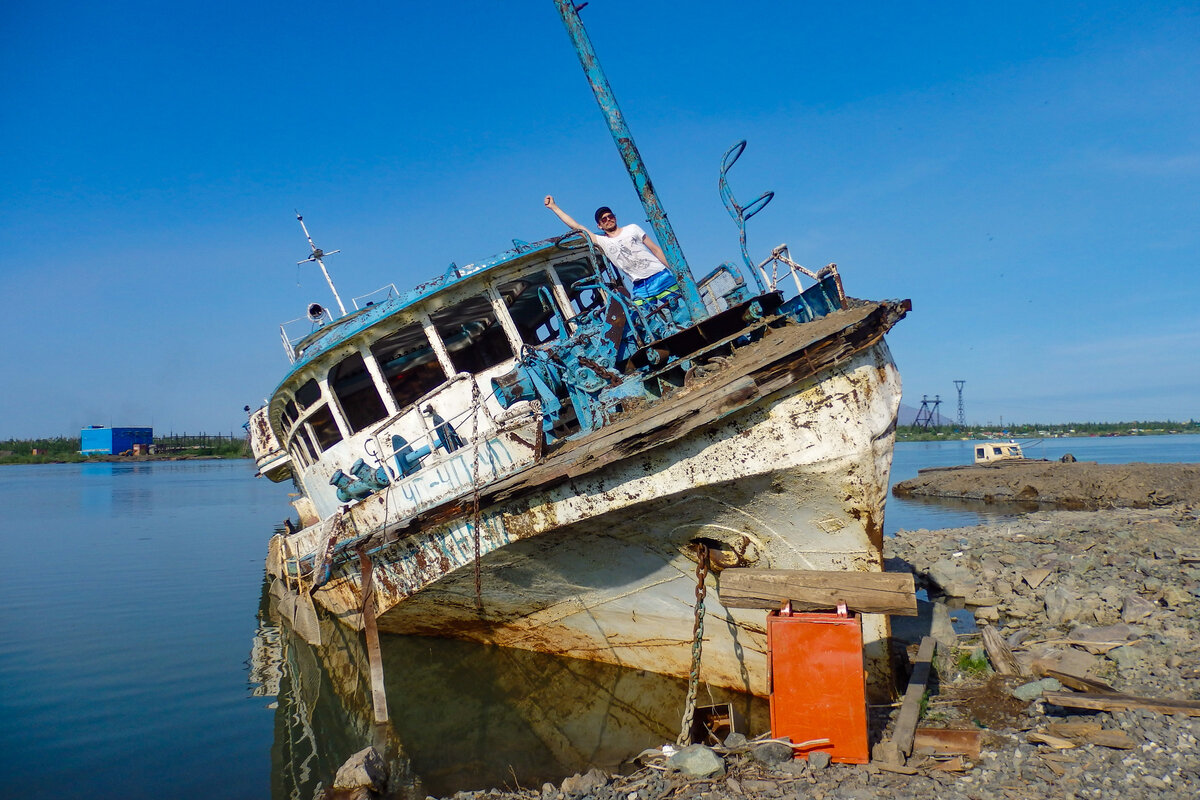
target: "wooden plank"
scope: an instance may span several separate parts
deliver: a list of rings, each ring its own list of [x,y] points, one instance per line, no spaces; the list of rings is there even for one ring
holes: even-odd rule
[[[920,728],[915,731],[913,743],[913,751],[926,751],[939,755],[966,755],[977,761],[980,755],[982,731],[977,730],[944,729],[934,728]]]
[[[1114,687],[1104,682],[1088,677],[1053,669],[1045,669],[1041,671],[1044,676],[1054,678],[1065,686],[1078,691],[1109,695],[1118,694]]]
[[[362,547],[357,550],[362,580],[362,612],[368,656],[373,708],[376,725],[388,722],[389,716],[387,706],[380,644],[375,615],[373,591],[373,566],[370,558]]]
[[[919,719],[921,701],[924,695],[931,670],[931,664],[935,649],[935,639],[925,635],[922,639],[910,679],[897,719],[892,738],[900,752],[907,758],[912,752],[916,726]]]
[[[1011,650],[996,629],[988,625],[981,628],[983,643],[986,651],[993,666],[998,673],[1004,675],[1021,675],[1022,671]]]
[[[1159,698],[1149,698],[1120,694],[1107,694],[1060,692],[1044,692],[1042,698],[1047,702],[1057,706],[1108,711],[1139,709],[1144,709],[1171,715],[1180,713],[1195,717],[1200,717],[1200,702]]]
[[[912,573],[893,573],[737,568],[730,568],[720,572],[719,598],[726,608],[776,608],[789,601],[794,610],[806,611],[832,609],[843,601],[850,610],[863,613],[877,613],[910,616],[917,616],[914,579]]]

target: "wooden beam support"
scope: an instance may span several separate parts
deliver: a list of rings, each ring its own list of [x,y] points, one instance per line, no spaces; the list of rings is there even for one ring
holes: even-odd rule
[[[935,649],[935,640],[928,635],[922,638],[917,657],[895,726],[892,738],[901,754],[906,758],[912,753],[916,727],[919,720],[921,701],[924,695],[931,670],[933,656]]]
[[[373,566],[369,555],[360,547],[357,551],[362,579],[362,604],[363,626],[367,648],[374,716],[376,724],[386,723],[389,718],[387,706],[380,643],[375,614],[373,592]]]
[[[720,601],[726,608],[746,608],[775,609],[790,601],[793,610],[806,611],[834,609],[843,601],[851,611],[908,616],[917,616],[914,579],[912,573],[896,573],[730,568],[720,572],[719,593]]]

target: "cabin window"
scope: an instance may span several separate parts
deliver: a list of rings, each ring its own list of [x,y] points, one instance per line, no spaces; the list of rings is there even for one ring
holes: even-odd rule
[[[303,467],[307,467],[311,464],[312,460],[311,456],[304,445],[304,439],[299,435],[293,438],[290,449],[294,460]]]
[[[341,361],[330,373],[329,384],[341,407],[350,430],[356,433],[386,417],[386,409],[361,354],[354,353]]]
[[[297,450],[301,453],[303,462],[306,466],[316,462],[317,460],[316,456],[317,452],[314,448],[305,427],[301,426],[298,430],[294,440]]]
[[[488,298],[482,294],[432,314],[431,319],[449,354],[452,364],[457,372],[477,373],[511,358],[513,354],[508,338],[498,322]]]
[[[981,447],[976,448],[976,458],[983,458],[985,455],[985,448]]]
[[[295,401],[289,400],[285,405],[283,414],[284,422],[284,429],[288,430],[294,425],[298,417],[298,411]]]
[[[320,400],[321,395],[319,386],[315,380],[309,380],[296,391],[295,400],[297,407],[302,411],[312,407]]]
[[[538,272],[504,284],[498,285],[496,289],[503,300],[517,328],[522,341],[529,345],[538,345],[558,337],[558,322],[551,306],[546,305],[545,293],[549,293],[552,299],[553,285],[545,272]]]
[[[342,439],[341,434],[334,420],[331,410],[328,405],[323,405],[309,416],[307,421],[310,426],[319,446],[322,451],[328,450]]]
[[[602,296],[595,288],[573,289],[573,285],[582,281],[593,286],[599,283],[589,265],[584,262],[568,262],[555,266],[559,278],[566,290],[572,306],[573,312],[570,316],[575,316],[598,306],[602,303]]]
[[[403,410],[445,382],[446,376],[421,325],[413,324],[387,335],[374,343],[371,349],[398,407]]]
[[[1001,448],[997,447],[993,447],[993,455],[1001,455],[1002,453]]]

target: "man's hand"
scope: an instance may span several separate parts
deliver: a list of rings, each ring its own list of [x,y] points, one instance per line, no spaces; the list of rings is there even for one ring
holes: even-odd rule
[[[555,204],[553,196],[547,195],[544,199],[544,204],[549,208],[555,208]]]

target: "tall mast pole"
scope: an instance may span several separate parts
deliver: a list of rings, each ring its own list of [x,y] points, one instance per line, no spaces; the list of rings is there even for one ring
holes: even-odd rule
[[[318,264],[334,296],[340,310],[341,316],[345,316],[347,312],[323,262],[323,256],[339,253],[340,249],[326,253],[316,246],[303,221],[302,215],[297,211],[296,215],[311,249],[310,257],[297,263],[302,264],[314,261]]]
[[[605,117],[614,140],[641,200],[644,210],[667,260],[669,268],[678,282],[693,318],[702,318],[706,311],[691,273],[666,214],[659,201],[647,170],[580,18],[573,0],[554,0],[566,27],[601,110]]]

